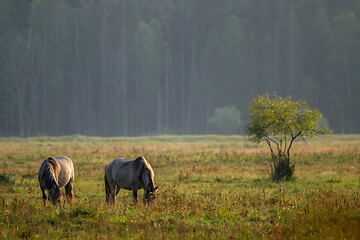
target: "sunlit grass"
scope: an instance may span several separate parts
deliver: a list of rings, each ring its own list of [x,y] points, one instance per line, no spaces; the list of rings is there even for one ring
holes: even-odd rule
[[[334,135],[304,142],[297,142],[294,146],[292,160],[295,165],[295,178],[289,182],[273,183],[269,181],[269,170],[270,158],[267,147],[263,144],[258,145],[249,143],[244,136],[162,136],[127,138],[104,138],[79,136],[20,138],[0,138],[0,239],[61,239],[66,238],[77,239],[131,239],[230,239],[359,239],[360,212],[359,189],[360,135],[342,136]],[[134,158],[140,155],[145,156],[151,164],[155,173],[155,183],[160,185],[158,198],[151,206],[133,205],[130,191],[121,190],[117,198],[117,206],[105,205],[104,182],[104,166],[117,156]],[[75,168],[75,178],[74,187],[75,201],[71,204],[63,202],[61,207],[43,206],[40,189],[37,180],[37,172],[42,162],[47,156],[66,155],[73,160]]]

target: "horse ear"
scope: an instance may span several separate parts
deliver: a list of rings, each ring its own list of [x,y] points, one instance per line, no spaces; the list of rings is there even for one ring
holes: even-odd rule
[[[159,184],[156,188],[155,186],[154,192],[156,192],[158,190]]]

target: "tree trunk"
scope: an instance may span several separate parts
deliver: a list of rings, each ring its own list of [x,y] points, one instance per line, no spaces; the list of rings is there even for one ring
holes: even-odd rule
[[[185,107],[185,76],[184,58],[184,54],[183,39],[181,43],[180,64],[180,96],[181,106],[180,110],[181,116],[181,127],[182,131],[184,131],[185,119],[186,119],[185,116],[186,111]]]
[[[189,87],[188,92],[189,96],[188,98],[187,117],[187,127],[186,129],[188,133],[191,131],[192,127],[191,125],[192,121],[192,117],[193,101],[195,88],[196,72],[196,68],[195,49],[195,43],[193,40],[192,45],[192,47],[191,52],[192,50],[191,59],[191,65],[189,83]]]
[[[74,70],[74,78],[71,82],[70,87],[71,85],[70,93],[71,91],[71,98],[72,100],[70,106],[70,111],[71,115],[70,117],[72,126],[74,127],[71,129],[75,133],[79,133],[80,131],[80,123],[79,118],[81,109],[80,109],[79,105],[82,100],[82,96],[79,96],[80,88],[79,89],[78,68],[78,61],[79,49],[78,45],[79,39],[78,41],[79,36],[78,31],[78,7],[76,4],[75,11],[75,32],[74,30],[75,38],[75,43],[74,64],[73,68]]]
[[[101,128],[100,126],[101,135],[106,136],[107,136],[108,132],[108,111],[107,107],[108,91],[108,81],[106,73],[106,39],[107,17],[107,3],[103,1],[102,12],[102,17],[101,38],[101,42],[100,40],[101,48],[101,78],[100,82],[101,90],[101,100],[100,98],[101,103],[101,107],[100,111],[101,117],[101,122],[100,120]]]
[[[162,91],[161,90],[160,78],[158,75],[156,83],[157,85],[157,122],[156,120],[157,128],[157,132],[159,133],[161,129],[162,123],[162,111],[163,107],[162,100],[162,94],[161,96]]]
[[[122,7],[123,12],[122,13],[123,17],[122,34],[122,57],[121,55],[122,63],[122,74],[121,78],[122,98],[122,107],[123,117],[122,115],[123,121],[123,135],[127,136],[129,135],[128,128],[129,128],[128,123],[128,103],[127,84],[127,80],[128,82],[127,75],[127,24],[126,5],[126,1],[124,1],[123,8]]]

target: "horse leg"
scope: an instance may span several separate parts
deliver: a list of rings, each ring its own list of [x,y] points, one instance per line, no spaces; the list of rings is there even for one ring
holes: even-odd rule
[[[110,184],[107,178],[106,173],[104,176],[105,184],[106,203],[110,203],[110,200],[115,206],[115,197],[118,193],[120,189],[120,187],[115,184]]]
[[[137,190],[134,190],[132,191],[133,195],[133,200],[136,205],[137,201]]]
[[[41,188],[43,196],[44,207],[46,205],[47,197],[43,188]]]
[[[106,198],[109,200],[111,200],[112,204],[115,205],[116,190],[116,186],[115,184],[113,185],[114,184],[109,184],[107,189],[105,190],[108,191],[109,194],[107,195],[110,196]]]
[[[116,197],[115,193],[116,195],[115,190],[114,188],[111,193],[111,199],[114,206],[116,203]]]
[[[106,201],[108,204],[110,200],[110,192],[108,188],[106,187],[105,187]]]
[[[104,176],[105,184],[105,188],[106,202],[109,203],[111,194],[110,189],[110,187],[108,181],[106,177],[106,175]]]
[[[65,190],[67,198],[69,202],[74,199],[73,188],[73,182],[72,180],[66,185],[65,186]]]
[[[115,189],[116,187],[116,191],[115,195],[117,195],[119,192],[121,188],[119,187],[121,186],[116,185]]]
[[[148,195],[150,191],[148,188],[144,188],[143,203],[145,205],[149,203],[149,197],[148,199],[149,196]]]

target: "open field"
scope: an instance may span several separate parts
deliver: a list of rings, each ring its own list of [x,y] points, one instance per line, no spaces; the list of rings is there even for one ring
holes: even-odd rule
[[[296,142],[292,150],[292,161],[295,165],[295,178],[290,182],[273,183],[268,180],[269,174],[270,155],[265,144],[256,145],[248,142],[246,137],[238,136],[170,136],[123,138],[103,138],[76,136],[58,137],[12,138],[0,138],[0,239],[177,239],[360,239],[360,135],[335,135],[320,137],[307,142]],[[104,166],[117,156],[134,158],[140,155],[144,156],[151,164],[155,173],[155,183],[160,185],[157,199],[149,206],[133,205],[131,191],[121,190],[115,207],[105,204],[104,181]],[[75,202],[71,204],[64,202],[61,207],[43,206],[41,192],[37,179],[37,173],[42,163],[48,156],[66,155],[73,160],[75,167],[75,181],[74,186]]]

